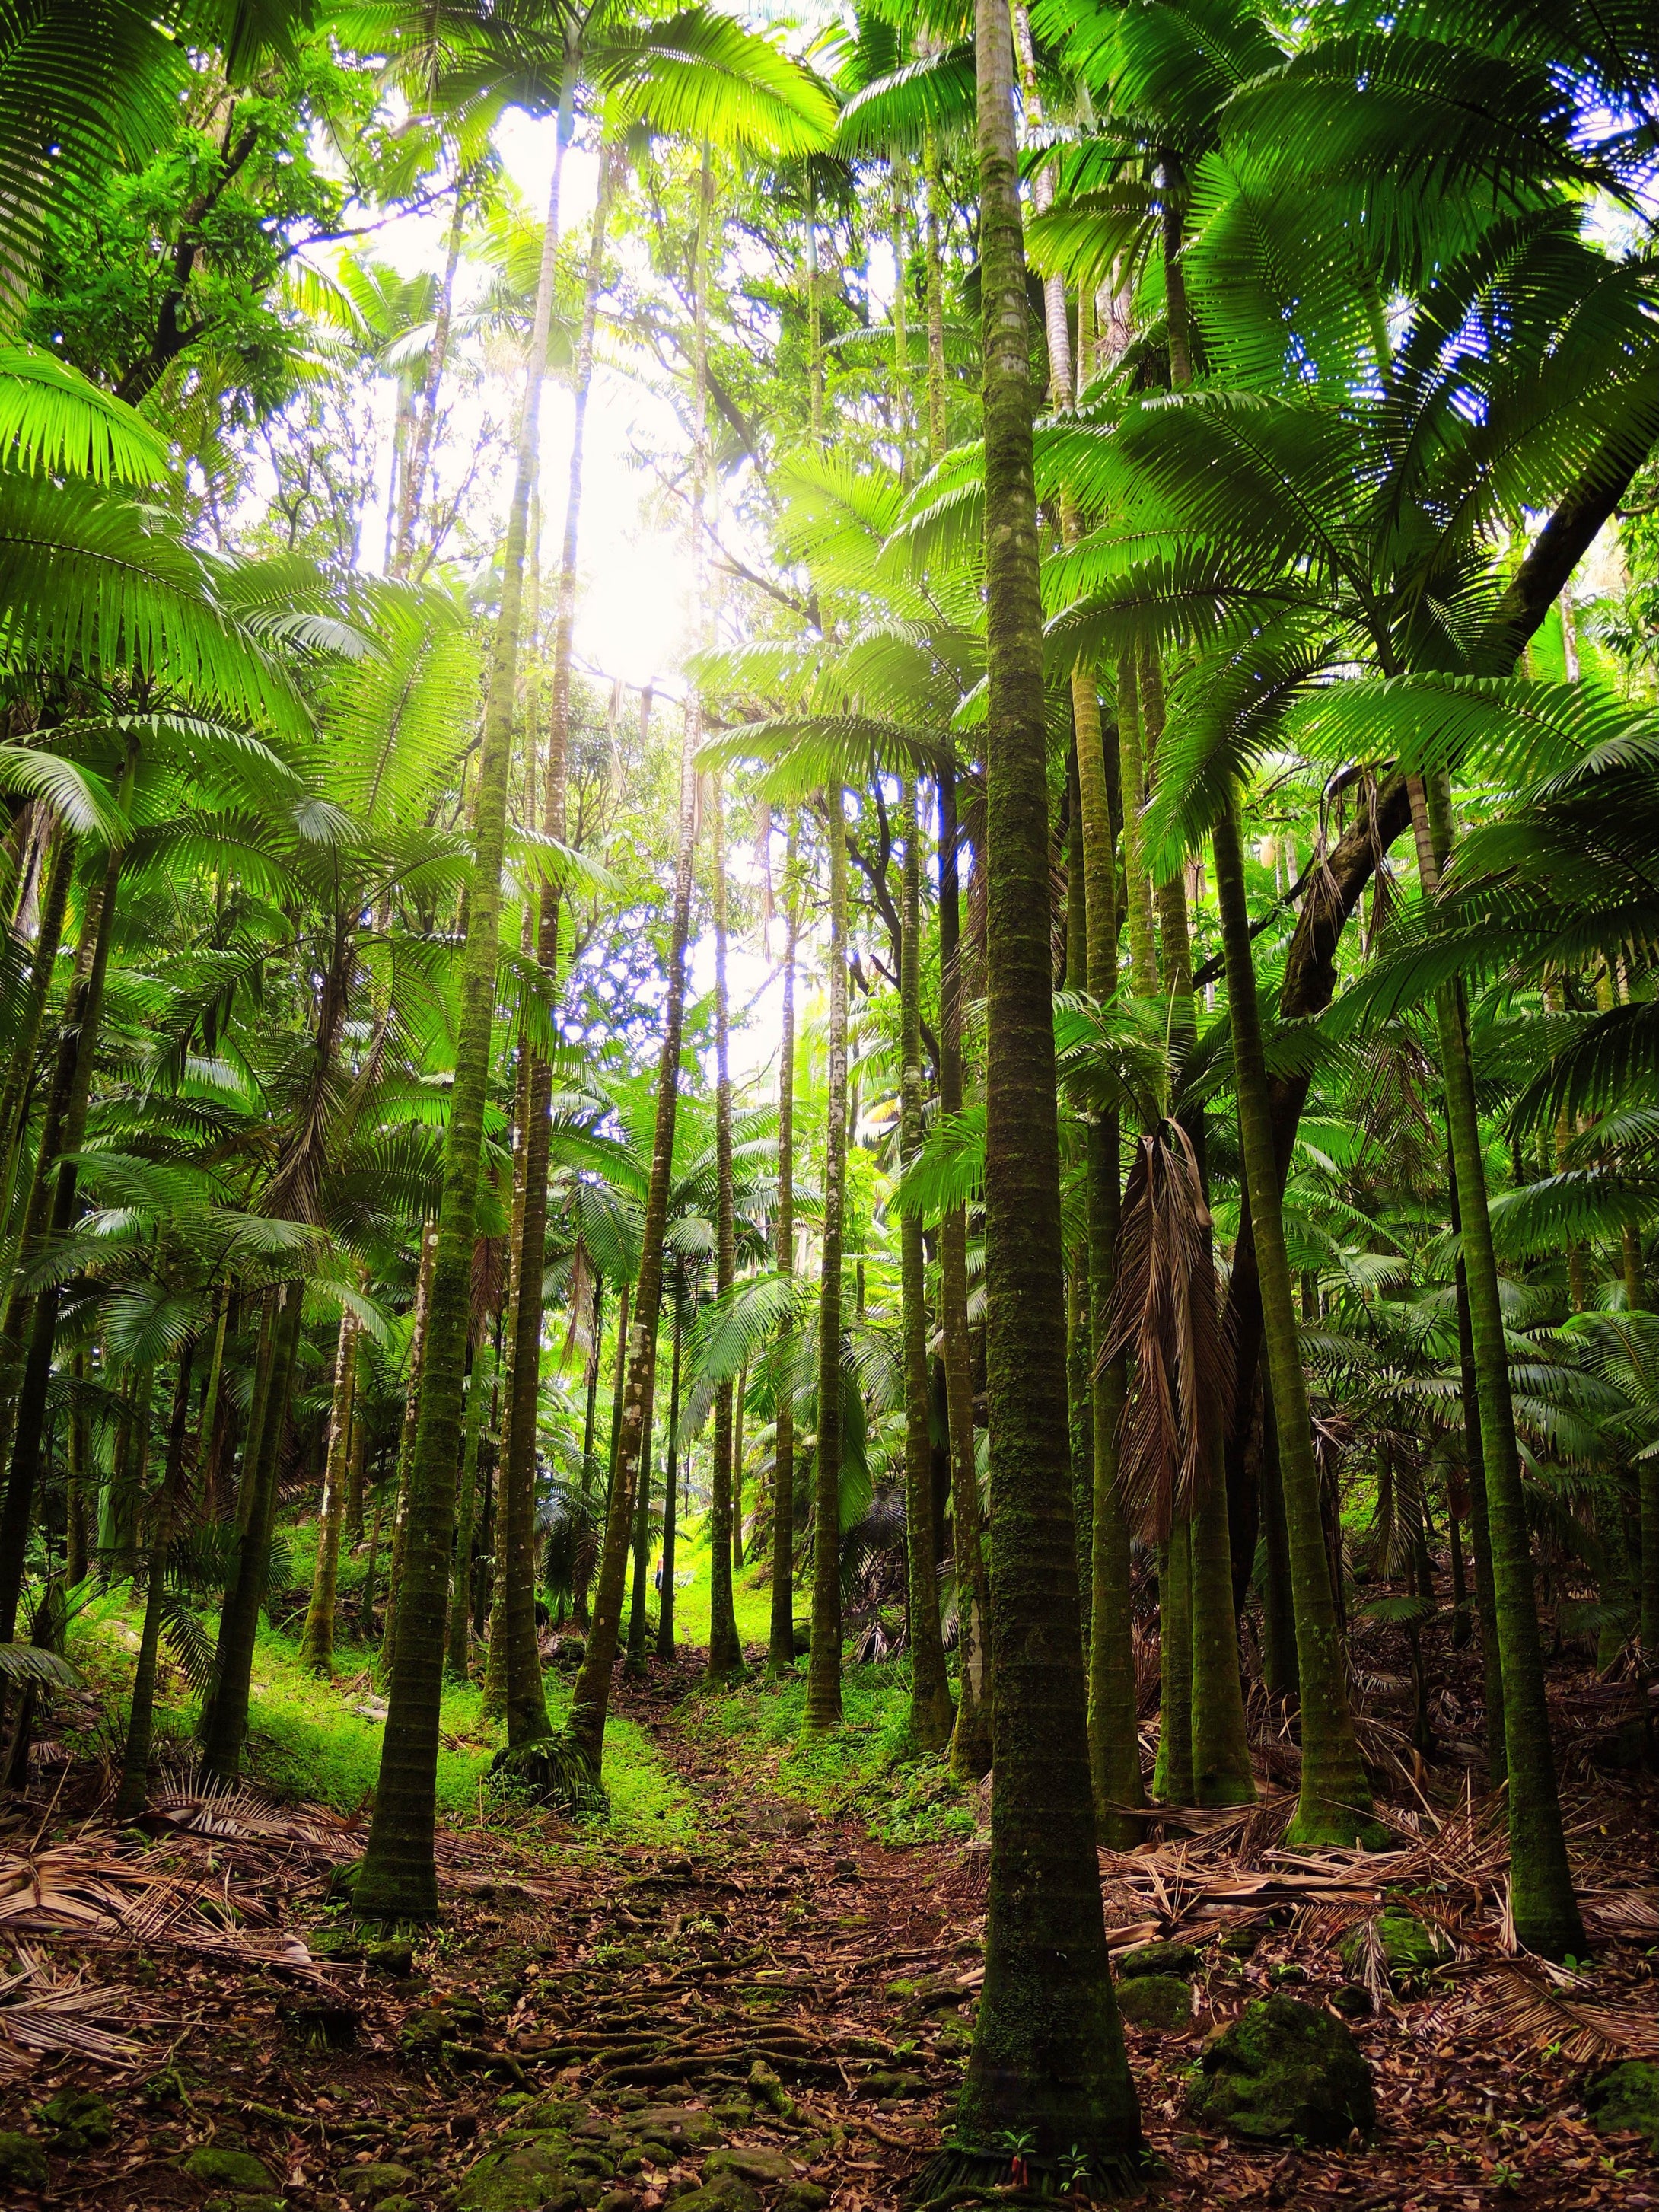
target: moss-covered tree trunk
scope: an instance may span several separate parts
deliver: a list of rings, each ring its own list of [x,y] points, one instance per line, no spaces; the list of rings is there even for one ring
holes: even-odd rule
[[[398,1606],[401,1588],[407,1521],[438,1239],[436,1225],[426,1225],[421,1231],[408,1355],[404,1407],[396,1463],[392,1545],[387,1572],[387,1591],[379,1666],[381,1680],[389,1680],[395,1657]]]
[[[62,824],[55,834],[39,903],[35,937],[22,1002],[10,1042],[7,1072],[0,1099],[0,1224],[9,1220],[44,1018],[61,944],[77,850],[76,840]]]
[[[1271,1696],[1295,1703],[1300,1695],[1288,1528],[1280,1478],[1277,1432],[1271,1389],[1264,1385],[1262,1395],[1262,1432],[1259,1481],[1261,1520],[1265,1565],[1261,1595],[1264,1685]]]
[[[1065,1405],[1064,1267],[1049,950],[1049,843],[1037,522],[1032,458],[1033,394],[1013,106],[1012,26],[1001,0],[979,0],[976,16],[985,439],[987,635],[988,1127],[986,1159],[987,1340],[993,1526],[991,1632],[995,1668],[994,1771],[985,1985],[957,2117],[958,2136],[980,2172],[1007,2173],[1006,2143],[1017,2140],[1048,2172],[1067,2157],[1103,2183],[1140,2165],[1143,2141],[1105,1954],[1091,1788]]]
[[[934,1512],[923,1226],[919,1212],[905,1211],[900,1223],[902,1336],[903,1348],[908,1631],[912,1672],[910,1734],[920,1750],[934,1751],[948,1744],[955,1721],[944,1651],[934,1545]],[[919,1156],[923,1140],[924,1096],[921,1030],[921,839],[915,781],[907,775],[902,789],[899,827],[904,842],[900,945],[901,1158],[907,1166]]]
[[[332,1675],[338,1562],[346,1483],[350,1455],[356,1360],[356,1322],[351,1309],[346,1308],[342,1314],[337,1340],[313,1588],[300,1642],[300,1662],[324,1676]]]
[[[1289,1832],[1298,1844],[1345,1843],[1375,1836],[1370,1796],[1347,1699],[1345,1654],[1327,1565],[1320,1494],[1284,1224],[1246,898],[1243,855],[1235,805],[1231,803],[1214,827],[1213,855],[1233,1042],[1241,1146],[1259,1270],[1267,1358],[1277,1421],[1278,1455],[1290,1551],[1298,1665],[1303,1760],[1297,1808]]]
[[[715,1004],[716,1295],[727,1298],[735,1283],[736,1264],[727,981],[726,977],[727,903],[723,792],[717,775],[711,793],[713,919],[714,923]],[[732,1566],[732,1539],[735,1472],[733,1388],[729,1377],[717,1383],[714,1396],[710,1518],[710,1635],[706,1679],[714,1685],[742,1676],[744,1662],[736,1626]]]
[[[824,808],[830,890],[828,1089],[817,1372],[811,1635],[805,1724],[808,1735],[838,1726],[842,1717],[840,1488],[842,1459],[842,1310],[846,1162],[848,1109],[847,931],[847,859],[842,792],[838,786],[828,792]]]
[[[469,1674],[473,1572],[473,1547],[477,1533],[478,1474],[485,1411],[489,1401],[494,1370],[493,1352],[485,1343],[477,1344],[469,1362],[465,1406],[463,1453],[458,1501],[454,1565],[448,1619],[447,1662],[449,1672],[458,1680],[465,1681]],[[356,1433],[354,1428],[354,1464],[357,1455]]]
[[[794,1671],[793,1583],[795,1455],[793,1330],[787,1324],[780,1328],[773,1354],[775,1381],[771,1590],[768,1662],[769,1674],[790,1674]],[[775,1233],[776,1264],[782,1276],[793,1276],[794,1267],[793,1137],[794,1095],[795,975],[799,921],[799,887],[797,878],[797,834],[793,817],[785,848],[786,941],[781,989],[778,1112],[778,1176]]]
[[[1191,1804],[1195,1797],[1192,1757],[1192,1612],[1190,1522],[1177,1520],[1158,1550],[1158,1619],[1160,1649],[1159,1736],[1152,1782],[1152,1795],[1159,1803]]]
[[[1549,1723],[1529,1540],[1510,1387],[1508,1349],[1491,1226],[1473,1061],[1461,984],[1450,984],[1437,994],[1436,1010],[1449,1139],[1458,1188],[1461,1233],[1479,1395],[1486,1497],[1503,1688],[1510,1856],[1511,1903],[1516,1936],[1528,1948],[1554,1960],[1587,1949],[1566,1851]],[[1441,860],[1449,845],[1450,824],[1443,793],[1437,793],[1438,830],[1422,781],[1413,778],[1412,806],[1420,878],[1426,896],[1437,895]]]
[[[592,1294],[590,1350],[586,1370],[580,1486],[581,1532],[577,1545],[571,1595],[572,1618],[577,1627],[585,1628],[587,1623],[589,1575],[586,1530],[591,1523],[598,1484],[598,1469],[596,1449],[597,1414],[602,1357],[605,1282],[603,1277],[595,1277]]]
[[[397,1630],[381,1763],[368,1843],[353,1895],[359,1912],[380,1918],[430,1919],[438,1909],[433,1834],[453,1527],[483,1115],[489,1086],[495,1007],[501,895],[530,503],[537,471],[540,401],[556,266],[560,176],[569,124],[562,108],[526,368],[502,568],[501,588],[479,754],[454,1071],[447,1127],[427,1346],[410,1475],[401,1586],[394,1594]]]
[[[122,1772],[113,1813],[118,1820],[131,1820],[143,1810],[147,1799],[159,1646],[167,1568],[183,1478],[192,1347],[188,1342],[181,1350],[169,1424],[162,1483],[154,1508],[155,1517],[148,1565],[146,1604],[134,1677]]]

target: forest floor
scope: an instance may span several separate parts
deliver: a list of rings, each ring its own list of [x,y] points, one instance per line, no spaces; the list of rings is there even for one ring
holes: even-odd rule
[[[884,2212],[904,2203],[944,2134],[970,2037],[982,1955],[988,1853],[972,1806],[943,1787],[938,1765],[873,1780],[886,1758],[877,1708],[850,1706],[867,1753],[833,1771],[792,1751],[793,1686],[702,1695],[693,1653],[618,1691],[620,1708],[661,1764],[657,1822],[582,1830],[529,1809],[443,1827],[443,1923],[404,1944],[378,1945],[352,1924],[334,1875],[362,1847],[359,1819],[252,1796],[213,1802],[180,1777],[137,1829],[114,1830],[99,1810],[106,1767],[43,1747],[30,1796],[0,1820],[0,1932],[15,1979],[0,1972],[0,2202],[125,2212],[196,2205],[236,2212],[380,2205],[385,2212],[646,2211],[702,2190],[690,2212]],[[1659,2056],[1659,1937],[1650,1790],[1638,1778],[1575,1791],[1569,1811],[1597,1947],[1594,1971],[1563,1979],[1504,1953],[1502,1841],[1453,1775],[1402,1822],[1395,1854],[1292,1858],[1277,1850],[1286,1798],[1102,1860],[1114,1955],[1157,1937],[1196,1943],[1189,2020],[1126,2030],[1161,2203],[1395,2208],[1659,2206],[1659,2144],[1597,2134],[1585,2119],[1585,2086],[1620,2057]],[[1251,2148],[1193,2125],[1184,2090],[1206,2034],[1274,1989],[1318,2006],[1339,1997],[1374,2076],[1378,2122],[1363,2146]],[[1384,1894],[1444,1929],[1445,1966],[1395,1991],[1373,1933]]]

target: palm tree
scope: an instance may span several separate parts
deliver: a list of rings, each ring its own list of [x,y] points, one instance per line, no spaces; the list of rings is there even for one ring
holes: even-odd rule
[[[976,16],[984,360],[988,946],[986,1197],[992,1509],[997,1532],[992,1583],[995,1771],[985,1988],[957,2120],[963,2140],[982,2163],[1004,2130],[1016,2130],[1045,2166],[1069,2153],[1103,2183],[1140,2165],[1141,2134],[1103,1951],[1066,1441],[1053,1410],[1065,1402],[1063,1261],[1048,933],[1048,826],[1030,368],[1008,13],[982,0]]]

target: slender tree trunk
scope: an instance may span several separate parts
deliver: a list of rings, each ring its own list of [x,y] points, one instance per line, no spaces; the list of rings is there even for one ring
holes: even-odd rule
[[[1139,682],[1134,650],[1127,647],[1120,657],[1117,686],[1119,770],[1121,787],[1123,857],[1131,990],[1136,997],[1156,997],[1158,981],[1151,878],[1145,858],[1142,814],[1147,797]]]
[[[636,1504],[632,1528],[632,1584],[624,1672],[633,1678],[645,1674],[647,1642],[647,1609],[650,1546],[650,1504],[652,1488],[650,1441],[648,1435],[641,1453]]]
[[[716,1292],[720,1299],[729,1297],[735,1281],[735,1242],[726,953],[726,891],[723,795],[719,777],[714,777],[711,793],[713,919],[714,923],[715,987]],[[711,1619],[707,1679],[712,1685],[741,1677],[745,1669],[736,1625],[731,1557],[734,1472],[733,1387],[728,1378],[717,1384],[714,1399],[709,1532]]]
[[[1158,1802],[1187,1805],[1195,1801],[1192,1755],[1192,1600],[1190,1523],[1176,1521],[1158,1552],[1158,1619],[1160,1645],[1159,1738],[1152,1784],[1152,1795]]]
[[[769,1674],[793,1674],[794,1670],[793,1577],[795,1454],[792,1330],[787,1324],[780,1328],[773,1355],[775,1377],[771,1598],[768,1663]],[[779,1051],[778,1190],[775,1224],[775,1259],[781,1274],[792,1277],[794,1269],[793,1148],[795,977],[800,902],[797,872],[796,828],[792,817],[787,844],[785,873],[787,901]]]
[[[941,1333],[945,1383],[954,1553],[958,1591],[958,1674],[957,1716],[951,1754],[951,1772],[959,1779],[981,1778],[991,1765],[993,1692],[990,1662],[988,1572],[983,1540],[975,1447],[973,1379],[968,1314],[966,1210],[958,1206],[945,1212],[939,1224]],[[939,1114],[946,1119],[960,1115],[963,1106],[958,830],[953,769],[945,768],[938,785],[939,877],[940,987]]]
[[[391,573],[401,579],[409,576],[414,553],[414,530],[421,495],[431,459],[440,392],[446,366],[452,325],[454,283],[465,232],[468,174],[459,173],[457,178],[443,272],[436,301],[433,340],[418,411],[414,417],[412,437],[406,445],[398,507],[396,546]]]
[[[71,1589],[82,1581],[88,1571],[88,1524],[89,1424],[79,1392],[86,1378],[85,1355],[77,1352],[73,1357],[71,1372],[76,1395],[71,1403],[69,1419],[67,1488],[67,1543],[66,1578]]]
[[[419,1408],[421,1404],[438,1239],[434,1225],[422,1229],[410,1342],[405,1404],[396,1467],[392,1546],[387,1576],[387,1593],[380,1664],[382,1679],[389,1680],[395,1660],[398,1610],[403,1583],[403,1569]]]
[[[260,1437],[257,1468],[244,1475],[252,1484],[247,1522],[239,1540],[235,1573],[222,1608],[210,1721],[204,1747],[203,1764],[208,1771],[224,1783],[237,1781],[248,1726],[251,1678],[259,1618],[268,1580],[281,1447],[286,1425],[302,1310],[302,1286],[295,1281],[286,1287],[274,1329],[270,1388]]]
[[[743,1509],[743,1482],[744,1452],[744,1419],[747,1382],[747,1363],[741,1364],[734,1390],[733,1408],[732,1547],[731,1552],[732,1567],[734,1577],[741,1571],[744,1563]]]
[[[814,1494],[811,1637],[805,1723],[807,1735],[819,1734],[839,1725],[842,1718],[840,1489],[842,1459],[842,1308],[848,1105],[847,860],[842,791],[836,786],[826,794],[825,819],[830,872],[829,1073],[818,1330]]]
[[[1213,855],[1232,1028],[1240,1137],[1260,1279],[1268,1369],[1277,1423],[1278,1459],[1289,1540],[1296,1620],[1303,1759],[1299,1798],[1290,1833],[1298,1845],[1374,1838],[1370,1797],[1347,1700],[1345,1655],[1326,1563],[1319,1487],[1289,1266],[1246,901],[1243,858],[1235,803],[1231,802],[1213,829]]]
[[[990,1628],[995,1663],[994,1774],[985,1985],[957,2124],[976,2172],[1007,2169],[994,2148],[1013,2135],[1045,2171],[1067,2156],[1098,2186],[1140,2168],[1145,2151],[1105,1953],[1086,1727],[1086,1702],[1066,1431],[1054,1412],[1065,1405],[1063,1250],[1048,937],[1049,844],[1037,523],[1031,450],[1033,409],[1008,11],[998,0],[980,0],[976,18],[987,534],[988,1123],[986,1159],[987,1328],[994,1550]]]
[[[457,1679],[465,1682],[469,1674],[472,1586],[472,1554],[476,1532],[478,1470],[485,1410],[493,1379],[494,1358],[486,1342],[481,1341],[473,1349],[467,1377],[461,1474],[458,1502],[454,1566],[449,1607],[447,1662],[448,1671]]]
[[[616,1441],[616,1464],[591,1631],[573,1693],[569,1734],[596,1782],[599,1775],[612,1671],[617,1651],[633,1507],[650,1445],[658,1324],[662,1298],[664,1239],[672,1181],[695,848],[696,752],[702,727],[694,696],[688,701],[680,773],[678,846],[652,1159],[641,1233],[640,1269],[633,1315],[628,1324],[628,1364]],[[692,526],[698,543],[702,538],[700,485],[693,485],[698,495]]]
[[[148,1569],[146,1604],[133,1686],[121,1778],[114,1809],[115,1820],[130,1820],[143,1810],[147,1799],[159,1645],[168,1560],[183,1475],[191,1358],[189,1343],[181,1352],[169,1425],[162,1485],[156,1504]]]
[[[683,1265],[677,1264],[673,1302],[671,1395],[665,1462],[664,1518],[657,1655],[665,1662],[672,1662],[675,1655],[673,1579],[675,1566],[680,1388],[683,1347],[683,1310],[685,1294]]]
[[[1482,1453],[1504,1697],[1513,1913],[1517,1937],[1529,1949],[1554,1959],[1586,1951],[1562,1825],[1510,1388],[1506,1339],[1492,1243],[1473,1066],[1462,987],[1453,983],[1437,994],[1437,1014],[1449,1136],[1457,1182],[1465,1271],[1480,1401]],[[1420,877],[1425,897],[1437,895],[1442,855],[1449,845],[1450,823],[1443,794],[1437,794],[1443,821],[1436,830],[1428,793],[1414,777],[1411,797]]]
[[[343,1311],[338,1336],[313,1589],[300,1643],[300,1662],[324,1676],[332,1676],[338,1560],[345,1490],[351,1451],[356,1359],[356,1317],[349,1307]]]
[[[433,1834],[455,1498],[482,1139],[494,1026],[502,866],[530,500],[536,473],[540,399],[556,271],[560,173],[571,126],[568,88],[559,117],[549,212],[543,245],[503,562],[501,593],[480,749],[460,1006],[428,1332],[411,1477],[403,1583],[397,1600],[399,1626],[374,1817],[354,1896],[358,1911],[380,1918],[431,1918],[438,1909]]]
[[[1209,1480],[1200,1498],[1191,1530],[1192,1642],[1192,1761],[1196,1802],[1202,1806],[1253,1802],[1257,1794],[1252,1771],[1240,1674],[1237,1623],[1232,1601],[1232,1574],[1221,1431],[1217,1421]]]
[[[943,1644],[936,1565],[923,1228],[920,1213],[908,1209],[900,1220],[902,1330],[905,1385],[905,1455],[908,1617],[912,1685],[909,1724],[912,1740],[921,1751],[935,1751],[950,1742],[954,1720]],[[901,1054],[901,1158],[907,1169],[920,1156],[923,1138],[924,1106],[921,1031],[921,839],[915,779],[906,776],[902,797],[900,833],[904,841],[900,968]]]
[[[586,1374],[582,1468],[580,1484],[582,1528],[576,1551],[572,1601],[572,1618],[578,1627],[586,1627],[588,1610],[588,1573],[583,1563],[586,1558],[587,1532],[592,1513],[598,1470],[595,1447],[598,1401],[602,1354],[604,1278],[596,1276],[592,1297],[592,1339]]]
[[[1265,1576],[1262,1596],[1264,1683],[1270,1695],[1294,1703],[1299,1699],[1299,1680],[1289,1537],[1280,1475],[1278,1439],[1271,1389],[1264,1387],[1262,1403],[1262,1436],[1260,1490],[1265,1554]]]

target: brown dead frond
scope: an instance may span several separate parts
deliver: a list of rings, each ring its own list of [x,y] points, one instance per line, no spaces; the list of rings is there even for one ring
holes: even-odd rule
[[[1544,2047],[1555,2046],[1570,2063],[1581,2063],[1607,2057],[1659,2058],[1659,2019],[1650,2008],[1639,2012],[1583,2002],[1570,1992],[1591,1985],[1581,1977],[1560,1974],[1561,1986],[1553,1985],[1542,1973],[1516,1960],[1479,1963],[1473,1971],[1480,1978],[1456,2007],[1466,2031],[1473,2010],[1482,2033]]]
[[[29,2072],[39,2057],[75,2056],[113,2067],[133,2063],[145,2054],[140,2042],[99,2024],[117,2018],[128,2024],[145,2017],[141,1999],[131,1989],[89,1983],[78,1972],[65,1975],[46,1955],[27,1945],[17,1945],[18,1970],[0,1981],[0,2081]]]
[[[1132,1382],[1120,1424],[1120,1492],[1130,1528],[1155,1541],[1165,1540],[1175,1521],[1189,1518],[1218,1461],[1217,1447],[1231,1409],[1231,1378],[1221,1321],[1212,1254],[1211,1218],[1191,1140],[1177,1123],[1167,1122],[1139,1141],[1126,1188],[1112,1313],[1100,1364],[1127,1353]]]

